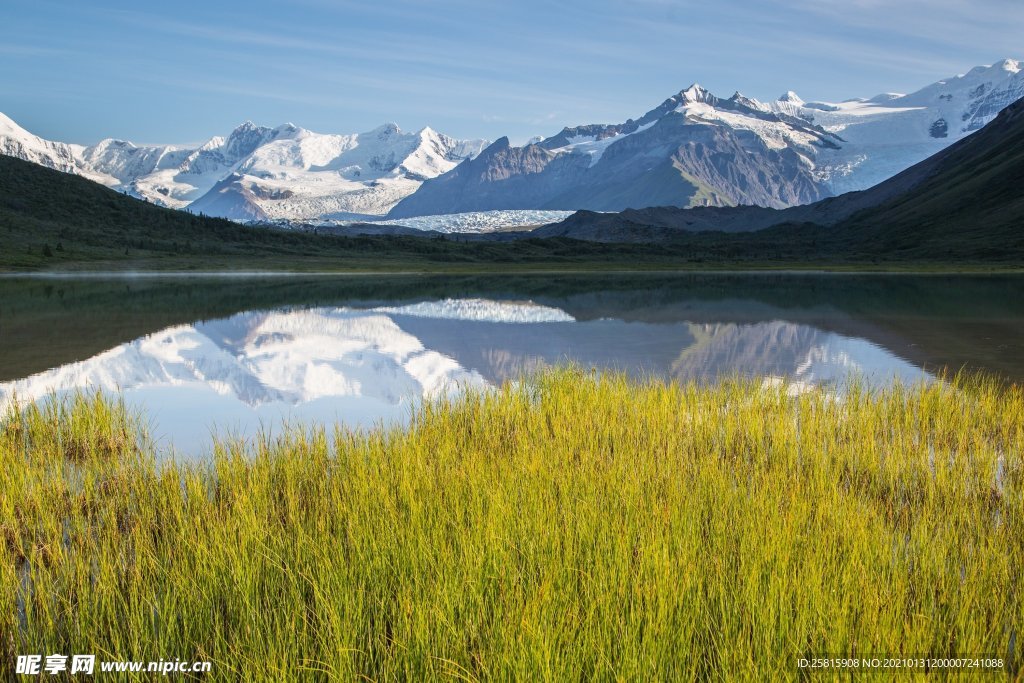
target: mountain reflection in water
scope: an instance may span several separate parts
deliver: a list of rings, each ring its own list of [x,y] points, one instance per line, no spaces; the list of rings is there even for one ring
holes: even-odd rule
[[[283,422],[341,422],[355,427],[406,419],[417,400],[502,382],[546,366],[569,362],[583,366],[672,379],[714,378],[723,375],[780,376],[794,382],[834,385],[855,372],[875,382],[928,379],[926,371],[869,341],[779,319],[746,322],[628,321],[620,317],[598,317],[582,320],[557,307],[526,300],[502,301],[470,297],[420,301],[412,304],[249,311],[214,320],[168,327],[87,358],[0,385],[0,402],[38,400],[50,394],[93,388],[119,393],[151,419],[157,441],[186,453],[198,453],[208,447],[211,430],[249,438],[261,430],[277,431]]]

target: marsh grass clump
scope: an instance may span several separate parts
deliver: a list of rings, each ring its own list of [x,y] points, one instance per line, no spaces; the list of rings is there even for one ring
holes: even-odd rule
[[[99,392],[92,394],[78,392],[66,397],[49,396],[42,401],[21,408],[16,401],[11,403],[3,417],[2,430],[5,440],[10,444],[20,444],[27,455],[34,459],[54,463],[64,462],[77,463],[92,459],[118,459],[123,461],[127,456],[140,452],[144,436],[139,419],[131,414],[122,401],[109,399]]]
[[[216,680],[428,680],[445,677],[467,680],[662,680],[796,678],[796,658],[815,654],[956,656],[988,654],[1003,658],[1011,676],[1020,676],[1019,639],[1024,617],[1019,581],[1024,553],[1024,393],[1019,386],[962,376],[930,384],[872,390],[854,385],[838,399],[816,389],[793,397],[782,387],[735,379],[711,385],[644,382],[564,368],[531,380],[424,405],[406,427],[361,432],[296,429],[274,441],[220,443],[207,463],[188,465],[154,459],[119,407],[98,395],[27,415],[21,429],[0,429],[0,634],[0,652],[98,652],[120,659],[210,659]],[[85,440],[69,450],[68,430]]]

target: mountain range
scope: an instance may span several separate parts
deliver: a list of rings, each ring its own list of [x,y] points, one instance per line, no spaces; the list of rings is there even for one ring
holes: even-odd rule
[[[615,213],[576,212],[560,222],[525,231],[460,232],[447,236],[395,223],[277,229],[247,226],[227,220],[172,210],[126,196],[83,177],[0,154],[0,234],[5,234],[0,266],[31,269],[71,267],[89,262],[150,261],[188,267],[222,268],[230,263],[252,268],[257,262],[305,268],[350,268],[398,265],[403,268],[456,263],[486,268],[537,263],[633,264],[730,263],[735,264],[916,262],[1010,264],[1024,259],[1024,199],[1019,188],[1024,172],[1024,103],[1023,99],[1002,110],[987,126],[873,188],[784,209],[749,206],[727,207],[652,207]]]
[[[500,209],[531,209],[612,211],[653,206],[681,207],[751,205],[782,209],[873,186],[983,127],[1002,109],[1024,96],[1024,78],[1019,61],[1008,59],[991,66],[974,68],[964,75],[943,79],[909,95],[889,94],[837,103],[805,102],[792,91],[767,104],[737,93],[725,100],[694,84],[637,119],[614,125],[592,125],[566,128],[557,135],[517,148],[504,137],[448,173],[428,181],[389,212],[389,218]]]
[[[871,188],[821,200],[811,204],[779,210],[760,207],[699,207],[688,209],[673,207],[651,207],[614,213],[577,212],[563,221],[533,230],[530,237],[565,237],[607,242],[671,240],[701,232],[762,232],[759,238],[815,244],[837,254],[868,253],[896,255],[924,247],[934,253],[946,249],[952,261],[959,257],[989,258],[1022,253],[1024,246],[1022,223],[1024,196],[1019,189],[1024,173],[1024,98],[1003,109],[984,128]]]
[[[226,137],[215,137],[195,148],[172,146],[138,146],[127,141],[107,139],[88,147],[45,140],[26,131],[0,113],[0,153],[30,161],[58,170],[75,173],[158,205],[237,220],[310,220],[381,214],[418,188],[422,181],[448,171],[459,162],[478,153],[488,142],[481,140],[457,140],[426,127],[415,133],[404,133],[394,124],[386,124],[366,133],[351,135],[319,134],[287,123],[272,129],[245,121]]]
[[[359,135],[318,134],[287,123],[272,129],[246,122],[224,137],[214,137],[199,147],[145,146],[109,139],[88,147],[39,139],[0,113],[0,153],[79,175],[163,206],[239,220],[325,221],[379,217],[398,219],[416,216],[513,209],[618,211],[633,207],[753,206],[785,208],[876,185],[986,125],[1001,110],[1024,95],[1024,79],[1019,62],[1009,59],[931,84],[909,95],[888,94],[836,103],[804,101],[792,91],[767,104],[737,93],[726,100],[694,84],[638,118],[621,123],[576,126],[520,147],[508,141],[458,140],[427,128],[407,134],[392,123]]]

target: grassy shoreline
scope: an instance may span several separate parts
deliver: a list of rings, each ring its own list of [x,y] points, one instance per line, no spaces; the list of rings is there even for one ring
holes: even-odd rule
[[[533,383],[426,405],[407,428],[328,437],[322,430],[299,430],[273,443],[222,444],[205,464],[159,463],[124,408],[95,397],[7,416],[0,431],[0,635],[0,661],[25,652],[104,652],[117,659],[212,659],[214,680],[367,679],[559,680],[583,678],[650,680],[795,678],[795,658],[810,655],[996,655],[1018,676],[1024,611],[1019,569],[1024,558],[1024,393],[1020,386],[970,379],[872,392],[854,389],[839,402],[818,391],[798,396],[750,382],[725,382],[714,386],[646,384],[569,369],[542,375]]]

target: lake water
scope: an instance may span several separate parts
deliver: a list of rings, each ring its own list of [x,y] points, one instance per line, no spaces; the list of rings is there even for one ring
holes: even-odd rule
[[[169,277],[0,278],[0,404],[88,388],[121,392],[129,404],[144,411],[159,445],[185,455],[207,451],[212,433],[249,437],[261,431],[278,432],[284,422],[343,422],[356,427],[406,418],[418,400],[472,386],[490,386],[545,366],[568,362],[640,376],[711,380],[724,374],[782,378],[786,382],[835,386],[854,372],[875,383],[927,380],[944,368],[982,370],[1016,381],[1024,379],[1024,277],[782,274],[690,274],[577,276]]]

